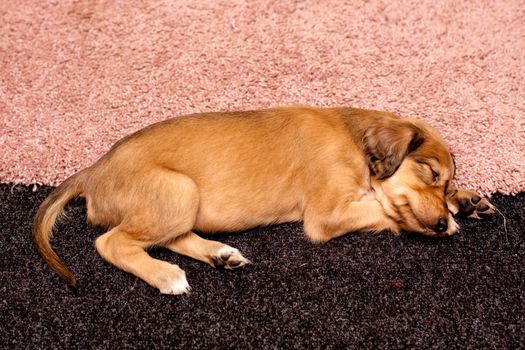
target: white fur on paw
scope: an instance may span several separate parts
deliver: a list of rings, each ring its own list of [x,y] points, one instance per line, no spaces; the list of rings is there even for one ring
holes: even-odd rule
[[[214,267],[219,268],[232,269],[236,269],[245,266],[251,262],[241,254],[238,249],[228,246],[224,246],[217,250],[216,254],[212,258],[212,262]]]
[[[159,288],[161,294],[168,294],[175,295],[188,294],[191,290],[191,288],[184,274],[182,274],[174,279],[168,283],[167,283],[165,287]]]

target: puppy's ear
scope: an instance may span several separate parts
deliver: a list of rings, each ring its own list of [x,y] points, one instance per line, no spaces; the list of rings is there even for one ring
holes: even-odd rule
[[[399,167],[406,156],[411,152],[415,150],[423,143],[424,139],[421,130],[416,126],[408,121],[400,120],[393,121],[390,120],[378,122],[366,129],[363,138],[363,147],[368,165],[371,173],[379,179],[384,179],[392,176]]]

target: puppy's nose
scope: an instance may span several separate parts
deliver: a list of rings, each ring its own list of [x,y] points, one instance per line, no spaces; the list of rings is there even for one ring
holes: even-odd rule
[[[448,224],[447,220],[442,217],[440,217],[437,222],[435,226],[434,225],[434,230],[436,233],[440,233],[445,232],[448,228]]]

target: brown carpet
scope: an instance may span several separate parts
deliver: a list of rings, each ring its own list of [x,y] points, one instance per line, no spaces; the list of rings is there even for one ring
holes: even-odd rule
[[[335,0],[317,1],[127,1],[21,1],[0,1],[0,182],[56,184],[75,171],[92,163],[118,138],[155,121],[195,111],[247,109],[298,103],[322,106],[344,105],[388,110],[429,120],[444,134],[457,158],[459,184],[488,193],[514,193],[525,190],[525,83],[525,7],[522,1],[437,1],[431,0],[344,2]]]

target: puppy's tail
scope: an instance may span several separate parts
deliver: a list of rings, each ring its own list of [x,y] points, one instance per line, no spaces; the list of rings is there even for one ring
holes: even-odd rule
[[[78,196],[84,192],[84,184],[89,168],[77,173],[68,178],[51,193],[40,206],[35,217],[32,229],[33,240],[39,253],[47,263],[61,278],[65,280],[69,287],[75,291],[77,290],[77,284],[75,276],[58,256],[53,249],[50,243],[54,226],[57,221],[63,213],[65,207],[71,199]]]

